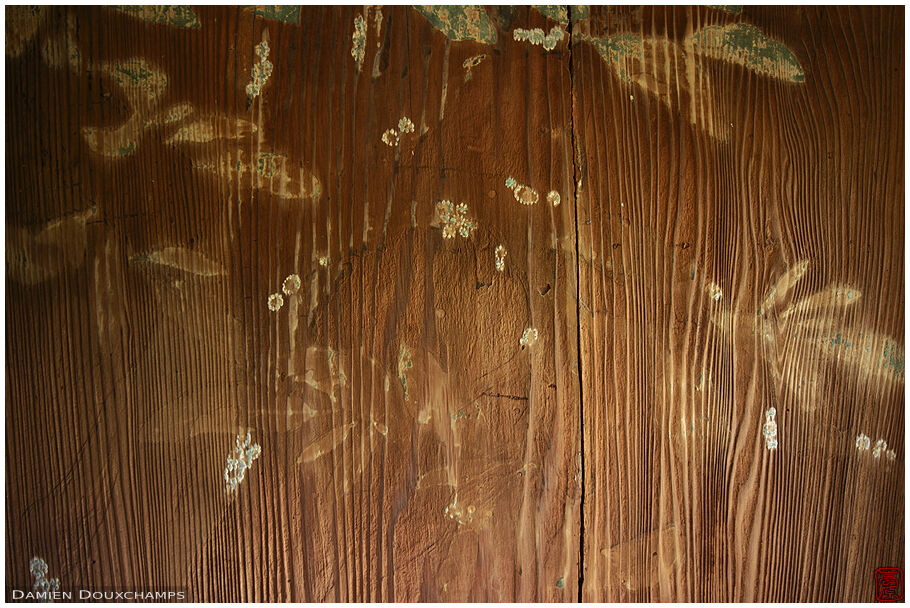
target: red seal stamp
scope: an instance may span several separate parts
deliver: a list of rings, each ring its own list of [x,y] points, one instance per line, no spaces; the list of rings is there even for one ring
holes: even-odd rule
[[[875,597],[878,602],[899,602],[904,600],[903,575],[901,568],[890,567],[892,568],[881,567],[876,569],[874,574],[875,580]]]

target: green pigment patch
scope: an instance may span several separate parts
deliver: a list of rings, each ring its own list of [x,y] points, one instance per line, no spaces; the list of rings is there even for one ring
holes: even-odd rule
[[[534,8],[547,17],[563,24],[568,24],[569,21],[567,5],[535,5]]]
[[[708,7],[713,9],[718,10],[732,14],[740,14],[742,11],[742,5],[707,5]]]
[[[173,124],[183,119],[192,114],[194,110],[191,104],[186,103],[182,103],[173,106],[167,110],[163,120],[165,124]]]
[[[760,74],[795,83],[805,82],[805,75],[801,65],[792,51],[782,43],[768,37],[756,27],[742,23],[723,26],[707,26],[689,38],[689,42],[694,46],[695,51],[712,58],[727,61],[741,65]]]
[[[167,77],[149,64],[143,58],[133,58],[124,62],[112,65],[105,65],[103,69],[111,78],[114,82],[124,88],[131,89],[138,89],[150,100],[155,98],[162,94],[167,87]]]
[[[404,344],[400,348],[400,352],[398,362],[398,373],[399,379],[403,387],[405,400],[409,400],[409,394],[406,373],[406,371],[413,367],[413,363],[411,358],[411,354],[408,348]]]
[[[577,5],[570,6],[562,5],[535,5],[534,8],[543,15],[564,25],[568,25],[571,19],[572,23],[589,18],[589,6]]]
[[[587,37],[583,39],[593,45],[607,63],[613,64],[621,79],[627,82],[632,82],[623,64],[630,60],[644,61],[644,45],[640,36],[633,34],[621,34],[614,36],[599,38]]]
[[[883,373],[887,378],[902,380],[904,375],[904,353],[900,345],[893,339],[874,332],[853,334],[846,332],[838,332],[819,338],[819,344],[824,352],[837,357],[841,361],[857,366],[866,373]]]
[[[569,10],[570,12],[570,18],[573,23],[590,18],[590,11],[588,5],[571,5]]]
[[[133,63],[129,64],[120,64],[114,67],[114,80],[122,86],[128,86],[135,87],[141,85],[153,76],[153,72],[142,64],[138,63]]]
[[[199,28],[200,24],[196,15],[190,6],[165,6],[143,5],[132,5],[130,6],[116,6],[112,8],[136,18],[150,22],[159,23],[181,28]]]
[[[842,333],[838,333],[834,337],[830,339],[830,346],[842,346],[846,349],[851,348],[852,342],[846,337]]]
[[[483,43],[491,44],[497,41],[497,33],[495,27],[483,7],[476,5],[467,5],[463,6],[451,5],[441,6],[414,6],[435,28],[443,33],[451,40],[456,41],[473,40]]]
[[[257,159],[256,166],[256,173],[263,177],[268,178],[275,177],[278,173],[278,161],[284,159],[282,155],[275,153],[260,153]]]
[[[573,24],[574,22],[591,17],[591,12],[587,6],[580,5],[578,6],[554,5],[541,6],[533,6],[539,13],[564,25],[568,25],[571,18]]]
[[[897,343],[891,340],[886,340],[883,346],[882,359],[881,365],[894,373],[894,374],[902,377],[904,374],[904,354]]]
[[[289,24],[299,24],[300,20],[301,8],[299,5],[295,6],[286,5],[264,6],[252,6],[248,5],[243,8],[249,9],[255,15],[267,19]]]

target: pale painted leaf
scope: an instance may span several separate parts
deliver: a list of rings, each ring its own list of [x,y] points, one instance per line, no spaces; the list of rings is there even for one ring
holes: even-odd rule
[[[356,423],[352,422],[339,429],[334,429],[308,445],[302,452],[297,460],[297,464],[312,462],[330,453],[336,448],[342,445],[344,441],[348,436],[350,430],[354,427]]]
[[[589,7],[585,5],[535,5],[534,8],[542,14],[566,26],[570,21],[575,22],[589,18]]]
[[[198,118],[182,124],[173,135],[166,139],[165,143],[171,145],[193,143],[206,143],[224,139],[240,139],[251,135],[257,131],[256,125],[242,118],[236,118],[232,119],[222,115],[213,115]]]
[[[46,6],[6,6],[5,11],[6,54],[11,57],[18,57],[28,46],[34,37],[46,14]]]
[[[846,325],[835,316],[825,318],[805,320],[796,324],[797,330],[804,339],[808,339],[810,343],[831,361],[844,365],[854,370],[862,381],[877,380],[904,382],[904,351],[902,346],[891,336],[874,331],[860,331],[855,325]]]
[[[168,86],[168,79],[165,73],[156,65],[141,57],[134,57],[125,61],[113,63],[104,63],[100,65],[99,71],[121,87],[124,91],[134,108],[142,103],[148,103],[152,102],[162,95]]]
[[[707,5],[708,7],[713,9],[718,10],[732,14],[740,14],[742,11],[742,5]]]
[[[269,6],[245,6],[244,8],[254,14],[263,18],[289,24],[300,24],[301,8],[299,5],[294,6],[290,5],[271,5]]]
[[[56,219],[35,230],[23,227],[7,226],[6,259],[8,277],[17,282],[32,285],[55,278],[65,270],[77,269],[83,265],[88,241],[87,222],[96,215],[97,208],[92,208]]]
[[[127,121],[116,127],[86,127],[82,129],[82,135],[89,148],[93,152],[107,157],[118,158],[130,155],[136,150],[138,142],[144,131],[140,115],[135,112]]]
[[[214,154],[201,154],[193,163],[194,168],[213,173],[227,184],[236,184],[237,180],[242,184],[266,191],[282,199],[297,200],[321,195],[321,182],[300,164],[292,162],[282,154],[274,152],[261,152],[256,155],[254,162],[247,161],[246,151],[242,146],[234,150],[220,151]]]
[[[134,5],[126,6],[113,6],[119,11],[141,20],[168,25],[180,28],[199,28],[200,24],[196,15],[192,8],[188,6]]]
[[[678,44],[663,37],[642,37],[636,34],[626,33],[600,38],[585,36],[581,38],[596,48],[603,59],[621,81],[633,86],[630,102],[634,102],[634,92],[636,88],[664,104],[671,112],[683,114],[692,125],[706,132],[709,136],[725,141],[730,135],[729,126],[718,119],[714,106],[713,84],[709,74],[702,67],[699,61]]]
[[[780,316],[784,319],[792,315],[803,315],[810,312],[819,313],[824,313],[849,306],[858,301],[862,294],[858,289],[849,285],[833,284],[801,300],[782,312]]]
[[[768,293],[763,303],[759,315],[772,310],[774,306],[786,301],[797,282],[799,282],[808,268],[808,260],[802,260],[789,268],[777,281]]]
[[[132,257],[133,261],[159,265],[177,270],[182,272],[204,277],[220,276],[225,274],[223,267],[218,263],[197,252],[181,247],[168,247],[163,249],[150,252],[144,255]]]
[[[805,79],[803,68],[792,50],[782,43],[768,37],[756,27],[743,23],[706,26],[691,36],[688,40],[695,52],[713,58],[741,65],[759,74],[794,83],[802,83]]]

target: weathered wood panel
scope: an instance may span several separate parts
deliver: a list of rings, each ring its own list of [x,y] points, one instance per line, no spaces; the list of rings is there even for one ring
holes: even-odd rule
[[[591,8],[591,18],[577,26],[573,62],[578,169],[579,292],[585,465],[583,598],[587,600],[777,601],[874,600],[874,568],[903,565],[904,478],[903,277],[903,13],[901,8],[878,9],[746,7],[739,13],[703,7]],[[769,409],[775,408],[776,449],[769,449],[763,431]],[[855,447],[861,434],[888,443],[878,454]]]
[[[181,590],[198,601],[475,600],[872,600],[874,567],[903,565],[903,494],[903,10],[773,7],[251,7],[41,8],[6,8],[7,594],[58,578],[61,590]]]
[[[528,8],[467,12],[479,28],[462,31],[479,39],[454,40],[430,20],[412,8],[305,8],[295,23],[265,18],[242,8],[195,7],[188,11],[129,13],[97,8],[48,9],[19,53],[7,53],[8,584],[30,589],[29,558],[40,555],[63,589],[185,587],[195,600],[563,600],[577,597],[580,506],[580,447],[568,40],[549,54],[507,35],[513,27],[547,26],[547,18]],[[227,456],[248,431],[261,452],[234,490],[222,478]],[[464,232],[445,239],[438,201],[466,204]],[[542,192],[540,203],[523,206],[504,184],[510,175]],[[520,343],[526,327],[536,329],[536,344]],[[499,244],[507,250],[501,273],[494,265]],[[562,193],[560,207],[545,202],[550,189]]]

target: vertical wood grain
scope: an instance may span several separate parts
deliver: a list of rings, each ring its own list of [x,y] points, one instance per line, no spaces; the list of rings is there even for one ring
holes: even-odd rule
[[[578,193],[582,380],[585,467],[583,599],[615,601],[873,601],[875,567],[903,565],[903,215],[902,10],[880,9],[746,7],[738,14],[702,7],[592,8],[590,20],[578,26],[572,52],[580,185]],[[743,22],[792,50],[805,75],[799,82],[744,64],[729,49],[699,54],[692,36]],[[606,61],[591,39],[615,40],[622,35],[634,40],[641,55]],[[886,440],[897,460],[855,449],[855,438],[862,433]],[[762,432],[767,409],[776,408],[779,448],[768,450]],[[890,341],[897,345],[900,370],[887,357]]]
[[[181,590],[203,601],[872,601],[875,567],[904,565],[903,10],[899,8],[783,7],[419,7],[193,7],[124,11],[103,7],[6,7],[7,595],[33,587],[28,560],[40,555],[63,590]],[[223,480],[226,460],[247,432],[261,451],[233,490]],[[761,430],[774,407],[778,447],[770,451]],[[466,219],[449,235],[446,213]]]
[[[45,244],[35,231],[68,214],[94,208],[91,219],[75,228],[85,244],[65,268],[51,250],[52,280],[8,281],[9,520],[7,575],[11,588],[31,588],[28,559],[42,555],[63,589],[179,587],[193,600],[571,600],[577,596],[580,502],[578,382],[568,44],[549,54],[511,39],[510,26],[544,26],[547,18],[532,9],[489,9],[499,33],[496,43],[450,40],[415,9],[346,7],[303,9],[299,24],[264,19],[242,8],[194,7],[198,28],[148,21],[109,9],[51,9],[22,56],[7,59],[8,226],[30,230],[22,242]],[[262,450],[235,492],[226,495],[221,471],[238,435],[247,431]],[[135,58],[167,80],[154,100],[118,83],[109,67]],[[435,205],[441,199],[465,204],[477,228],[468,238],[443,239]],[[510,174],[542,191],[538,205],[518,204],[504,183]],[[246,90],[266,40],[273,69],[255,97]],[[266,303],[292,273],[299,275],[301,287],[274,313]],[[415,126],[390,148],[381,136],[404,116]],[[357,16],[365,19],[365,45],[360,67],[351,52]],[[138,113],[141,119],[129,138],[104,132]],[[65,51],[52,66],[41,52],[49,40]],[[538,329],[538,343],[524,348],[519,341],[528,326]],[[508,251],[502,274],[493,265],[498,244]],[[550,189],[562,192],[561,207],[545,203]],[[465,60],[485,54],[466,80]]]

